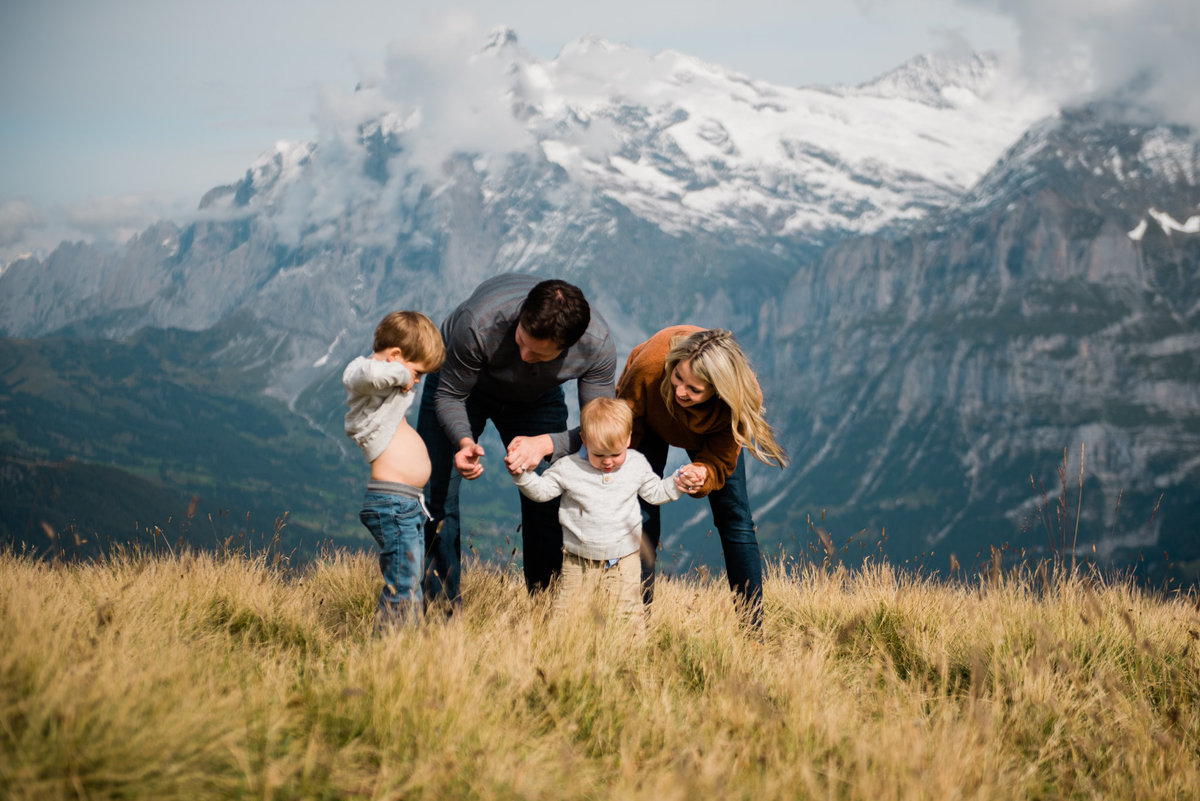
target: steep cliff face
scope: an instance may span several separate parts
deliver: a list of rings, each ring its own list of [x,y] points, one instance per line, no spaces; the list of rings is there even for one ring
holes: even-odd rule
[[[1064,450],[1073,520],[1084,453],[1080,549],[1106,556],[1122,546],[1191,553],[1200,507],[1200,336],[1196,323],[1200,239],[1186,221],[1200,218],[1196,145],[1179,131],[1105,122],[1100,109],[1068,115],[1031,133],[1002,160],[960,210],[944,213],[903,238],[859,238],[839,245],[798,271],[784,294],[774,347],[764,347],[798,459],[782,492],[810,507],[828,507],[841,529],[887,528],[893,545],[912,553],[935,547],[971,557],[999,543],[1044,550],[1063,540],[1054,508]]]

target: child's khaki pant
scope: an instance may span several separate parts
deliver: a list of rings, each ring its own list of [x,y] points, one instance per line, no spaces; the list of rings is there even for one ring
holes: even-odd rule
[[[599,596],[615,603],[618,609],[624,616],[640,618],[642,605],[640,556],[636,552],[621,558],[612,567],[604,560],[587,559],[564,551],[562,569],[552,607],[556,615],[565,616],[571,608],[577,605],[586,586],[593,584]]]

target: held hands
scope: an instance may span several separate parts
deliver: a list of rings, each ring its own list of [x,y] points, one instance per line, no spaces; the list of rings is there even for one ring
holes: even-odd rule
[[[676,474],[676,484],[679,491],[689,494],[693,494],[699,491],[706,483],[708,470],[705,465],[697,463],[691,463],[681,467]]]
[[[515,476],[527,471],[534,470],[541,461],[553,453],[553,443],[548,433],[531,437],[517,436],[510,441],[505,459],[505,464],[511,475]]]
[[[465,438],[460,442],[460,449],[454,455],[454,465],[464,479],[473,480],[482,475],[484,469],[481,459],[485,453],[483,447],[472,440]]]

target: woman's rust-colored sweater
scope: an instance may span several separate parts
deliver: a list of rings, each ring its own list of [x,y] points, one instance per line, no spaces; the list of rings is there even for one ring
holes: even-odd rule
[[[650,429],[670,445],[697,452],[692,461],[705,465],[708,472],[706,481],[695,495],[703,496],[724,486],[727,477],[736,466],[741,448],[733,434],[730,409],[726,403],[714,395],[706,402],[687,408],[675,405],[669,410],[662,396],[661,385],[666,377],[665,360],[675,336],[688,336],[704,329],[689,325],[677,325],[663,329],[632,350],[617,388],[617,396],[629,403],[633,412],[633,429],[631,446],[637,448],[645,431]]]

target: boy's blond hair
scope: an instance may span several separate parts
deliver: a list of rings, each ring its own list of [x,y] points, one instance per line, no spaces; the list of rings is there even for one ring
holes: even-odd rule
[[[443,365],[445,358],[445,348],[440,332],[429,317],[420,312],[403,310],[391,312],[383,318],[375,329],[373,349],[376,353],[394,347],[399,348],[407,361],[422,365],[426,368],[426,372],[435,372]]]
[[[626,448],[632,430],[632,411],[627,402],[615,398],[601,397],[592,400],[583,407],[580,414],[581,434],[590,450],[613,451]]]

